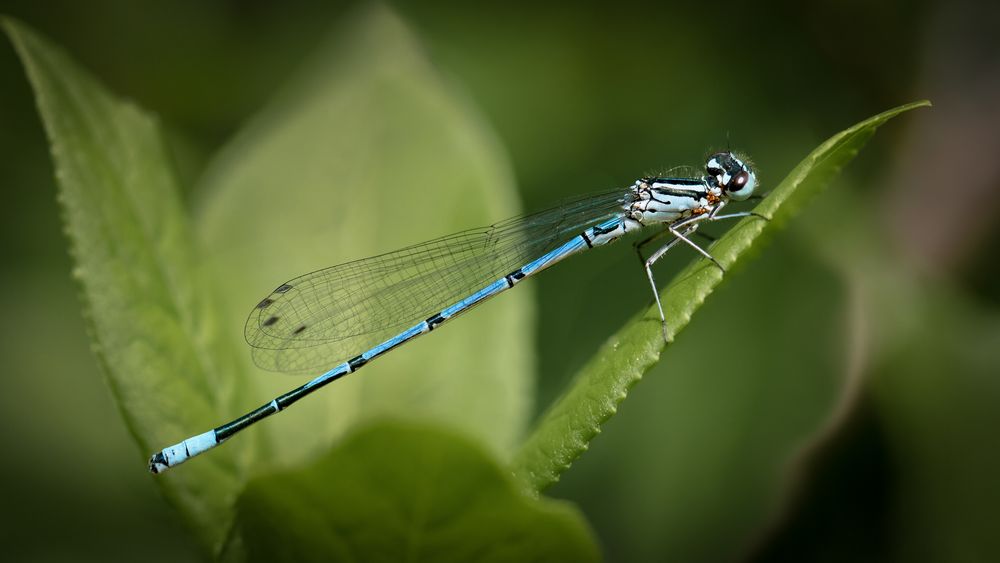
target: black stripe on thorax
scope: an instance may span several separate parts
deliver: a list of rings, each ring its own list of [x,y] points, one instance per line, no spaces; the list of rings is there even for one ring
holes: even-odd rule
[[[655,196],[665,196],[696,199],[701,199],[707,197],[708,192],[704,190],[675,189],[658,187],[652,189],[652,195],[654,200],[664,202],[661,200],[656,198]]]
[[[693,178],[654,178],[646,183],[650,183],[652,188],[654,184],[663,184],[681,186],[695,186],[704,185],[704,180]]]

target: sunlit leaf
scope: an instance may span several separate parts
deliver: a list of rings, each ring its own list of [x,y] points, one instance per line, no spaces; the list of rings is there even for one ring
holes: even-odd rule
[[[332,265],[388,251],[515,215],[518,205],[509,170],[497,143],[478,116],[427,62],[417,41],[399,19],[383,6],[375,4],[346,19],[282,95],[247,126],[214,161],[199,188],[203,195],[196,224],[212,268],[225,285],[226,324],[232,341],[242,345],[242,326],[250,309],[279,284],[298,275]],[[362,418],[388,413],[407,413],[441,420],[482,439],[499,454],[507,456],[521,435],[530,410],[533,382],[530,291],[513,292],[461,319],[459,330],[447,326],[365,367],[365,371],[297,404],[294,411],[266,423],[278,458],[292,464],[328,447],[338,435]],[[270,391],[259,396],[262,402],[302,381],[246,367],[254,380]]]
[[[243,390],[230,388],[237,368],[233,349],[218,337],[218,317],[210,285],[200,276],[190,227],[156,122],[135,106],[114,96],[61,50],[17,21],[3,20],[26,68],[51,145],[64,221],[95,352],[124,419],[140,448],[134,470],[143,472],[149,453],[216,424],[218,413],[230,410]],[[248,439],[175,473],[156,480],[167,496],[190,518],[204,543],[215,546],[225,531],[231,503],[243,480],[237,459],[252,453],[253,439]],[[66,460],[67,470],[72,470],[73,460]]]

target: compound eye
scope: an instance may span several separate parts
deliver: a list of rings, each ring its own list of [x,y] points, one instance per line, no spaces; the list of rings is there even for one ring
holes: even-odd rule
[[[743,189],[749,180],[749,173],[744,170],[735,175],[727,186],[727,191],[739,191]]]

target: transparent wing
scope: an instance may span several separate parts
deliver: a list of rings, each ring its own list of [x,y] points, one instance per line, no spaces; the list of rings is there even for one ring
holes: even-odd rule
[[[694,167],[686,165],[680,165],[654,174],[650,174],[651,177],[664,178],[674,178],[695,179],[700,178],[705,175],[705,170],[700,170]]]
[[[488,227],[468,230],[384,254],[323,269],[292,279],[275,289],[254,308],[245,325],[245,338],[252,347],[254,362],[263,369],[295,373],[324,371],[364,351],[456,302],[550,250],[592,225],[621,213],[631,190],[618,190],[571,199],[551,209],[506,220]]]

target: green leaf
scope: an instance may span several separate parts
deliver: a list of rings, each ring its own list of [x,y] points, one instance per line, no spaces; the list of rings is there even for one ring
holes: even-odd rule
[[[452,432],[408,423],[383,421],[350,434],[337,449],[325,455],[308,468],[252,480],[237,504],[236,533],[225,555],[232,560],[247,555],[254,561],[455,561],[597,561],[600,555],[578,510],[563,502],[534,499],[521,495],[509,474],[480,447]]]
[[[218,338],[218,312],[213,307],[209,285],[199,273],[196,253],[169,160],[156,121],[136,107],[115,97],[62,51],[21,23],[6,18],[3,23],[23,62],[36,95],[38,107],[49,138],[59,189],[59,198],[93,345],[108,383],[128,427],[141,449],[136,459],[135,471],[143,471],[149,453],[216,424],[217,412],[228,410],[242,397],[230,386],[237,366],[233,351]],[[166,494],[193,522],[203,542],[215,546],[224,535],[230,505],[242,481],[237,458],[251,454],[253,440],[245,440],[183,470],[156,480]],[[57,379],[71,374],[40,374]]]
[[[512,469],[529,490],[539,491],[558,480],[559,474],[587,449],[588,442],[600,431],[600,425],[614,414],[628,392],[657,361],[664,345],[657,308],[652,307],[630,321],[610,338],[577,375],[571,387],[548,410],[515,457]],[[930,104],[924,101],[898,107],[875,116],[831,137],[809,155],[755,208],[756,212],[773,219],[769,221],[754,217],[744,219],[730,229],[711,249],[713,256],[729,270],[744,260],[755,242],[761,235],[773,230],[786,220],[808,199],[824,188],[864,145],[879,126],[900,113]],[[722,280],[723,274],[706,259],[695,262],[681,272],[660,294],[667,317],[667,337],[672,340]]]
[[[250,308],[280,283],[306,272],[398,248],[519,213],[510,170],[495,138],[469,104],[442,80],[402,22],[382,5],[373,5],[346,19],[283,94],[257,118],[215,159],[202,183],[197,226],[214,270],[227,283],[225,326],[241,327]],[[531,292],[518,291],[463,318],[460,330],[448,326],[365,367],[365,371],[296,405],[295,411],[262,425],[273,437],[273,447],[285,463],[295,463],[323,451],[358,420],[391,412],[435,419],[480,438],[499,455],[508,456],[523,434],[533,391],[532,335]],[[285,391],[297,381],[246,367],[267,391],[260,399]],[[241,333],[233,330],[229,337],[243,345]]]

